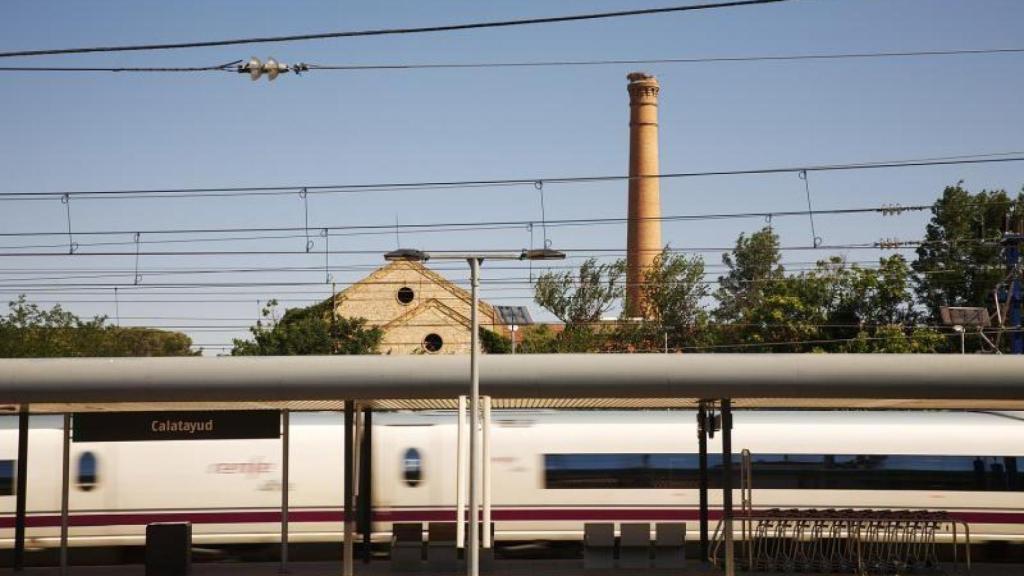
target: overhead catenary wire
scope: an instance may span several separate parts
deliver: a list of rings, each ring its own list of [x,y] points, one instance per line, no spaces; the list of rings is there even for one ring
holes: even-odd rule
[[[290,42],[344,38],[433,33],[560,23],[685,12],[779,3],[788,0],[733,0],[730,1],[617,11],[519,19],[499,20],[454,24],[415,27],[387,28],[290,35],[241,38],[192,42],[161,43],[12,51],[0,52],[0,58],[97,53],[150,51]]]
[[[104,197],[174,197],[281,195],[293,195],[304,189],[309,194],[382,192],[387,191],[433,190],[453,188],[524,186],[534,187],[541,180],[545,185],[624,181],[646,179],[665,179],[776,174],[808,172],[846,171],[1023,162],[1024,151],[1018,152],[999,152],[932,158],[776,167],[745,169],[684,172],[670,172],[652,175],[604,175],[460,180],[383,183],[309,185],[176,188],[26,192],[0,192],[0,201],[50,200],[63,197],[99,198]]]
[[[888,205],[861,207],[809,210],[791,210],[682,214],[641,218],[632,220],[666,222],[734,219],[800,217],[810,214],[821,215],[884,214],[893,211],[908,212],[929,210],[934,206],[929,203],[896,207]],[[501,220],[488,221],[388,224],[341,224],[315,227],[328,230],[330,236],[345,236],[347,232],[359,232],[391,234],[395,228],[405,230],[435,230],[447,232],[469,229],[475,231],[493,229],[499,230],[518,229],[541,223],[535,220]],[[75,236],[111,236],[120,235],[131,236],[131,241],[120,244],[134,244],[136,234],[150,236],[184,234],[240,234],[290,232],[300,233],[306,230],[306,226],[264,227],[251,227],[232,227],[128,230],[75,230]],[[554,227],[569,226],[585,226],[609,224],[627,224],[631,219],[620,217],[580,218],[545,220],[546,225]],[[31,237],[66,236],[67,230],[53,231],[22,231],[14,232],[0,231],[0,237]],[[237,238],[189,239],[196,242],[230,240],[290,239],[303,238],[304,234],[266,237],[256,236]],[[142,244],[153,244],[162,242],[147,239],[138,241]]]
[[[139,252],[139,256],[152,257],[181,257],[278,256],[309,255],[303,250],[197,250],[195,251],[153,251]],[[897,245],[880,245],[876,242],[854,244],[804,245],[780,246],[779,251],[867,250],[872,251],[895,251],[915,249],[921,241],[902,241]],[[54,257],[73,258],[96,257],[135,256],[135,251],[100,252],[76,251],[73,255],[63,252],[0,252],[0,258],[50,258]],[[585,253],[595,255],[620,255],[624,254],[621,248],[586,248],[580,247],[564,248],[560,247],[558,251],[566,253]],[[733,250],[734,246],[695,246],[669,249],[669,252],[706,253],[727,252]],[[321,255],[346,255],[381,256],[381,250],[325,250],[317,253]],[[520,252],[522,248],[497,248],[486,252],[506,254],[512,252]],[[460,250],[426,250],[436,255],[451,254],[465,254]],[[990,240],[994,245],[999,243],[995,240]]]
[[[0,72],[100,72],[123,73],[182,73],[205,72],[236,72],[236,66],[243,61],[236,60],[225,64],[202,66],[157,67],[67,67],[45,66],[28,66],[24,67],[10,66],[0,67]]]
[[[712,56],[665,58],[608,59],[501,62],[396,63],[374,64],[325,64],[303,63],[309,70],[340,71],[432,70],[443,69],[531,68],[542,67],[577,67],[623,65],[682,64],[773,62],[812,61],[929,57],[977,55],[1016,54],[1024,53],[1024,48],[990,48],[876,52],[818,53],[761,55]]]
[[[622,66],[627,65],[670,65],[736,63],[789,62],[804,62],[904,58],[927,58],[956,56],[1011,55],[1024,53],[1024,48],[1003,48],[947,49],[908,51],[780,54],[764,55],[706,56],[649,58],[619,58],[576,60],[555,60],[499,62],[428,62],[361,64],[331,64],[301,63],[301,71],[334,71],[349,72],[483,69]],[[0,72],[89,73],[103,72],[114,73],[135,73],[234,72],[241,59],[232,62],[213,66],[147,67],[49,66],[0,66]]]

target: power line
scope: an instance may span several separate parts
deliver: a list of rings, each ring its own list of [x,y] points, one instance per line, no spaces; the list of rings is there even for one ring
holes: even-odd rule
[[[381,250],[331,250],[312,253],[301,250],[205,250],[203,251],[160,251],[88,252],[76,251],[73,255],[66,252],[0,252],[0,258],[14,258],[29,257],[33,258],[56,257],[60,258],[103,257],[123,256],[128,257],[140,256],[149,257],[177,257],[181,256],[200,257],[233,256],[271,256],[350,255],[381,255]],[[895,251],[915,249],[921,242],[915,241],[905,241],[895,245],[881,245],[877,243],[804,245],[784,246],[777,248],[781,251],[803,251],[852,250]],[[625,254],[621,248],[562,248],[558,251],[566,253],[579,253],[608,256]],[[712,247],[697,246],[669,249],[670,253],[712,253],[732,251],[736,246]],[[501,253],[520,252],[522,248],[496,248],[487,252]],[[445,253],[460,254],[465,252],[456,250],[425,250],[431,253],[440,255]]]
[[[848,171],[918,167],[1024,162],[1024,152],[997,152],[988,154],[965,155],[937,158],[763,168],[736,170],[678,172],[636,176],[620,175],[517,178],[501,179],[422,182],[276,186],[178,188],[116,190],[33,192],[0,192],[0,200],[49,200],[65,197],[95,198],[104,197],[167,197],[289,195],[305,190],[308,194],[327,193],[357,193],[391,191],[430,190],[455,188],[521,186],[533,186],[539,182],[546,185],[625,181],[636,179],[666,179],[720,176],[735,176],[809,172]]]
[[[235,67],[243,60],[237,60],[223,64],[210,66],[180,67],[0,67],[0,72],[101,72],[124,73],[175,73],[208,72],[212,71],[221,72],[236,72]]]
[[[386,224],[268,227],[115,230],[74,230],[75,236],[145,235],[263,233],[327,230],[331,236],[345,236],[336,232],[360,231],[390,234],[396,229],[409,230],[438,230],[444,232],[466,229],[475,231],[516,229],[538,224],[538,220],[507,220],[497,221]],[[638,219],[644,221],[667,222],[732,219],[802,217],[812,213],[816,215],[847,215],[877,213],[886,214],[930,210],[934,205],[888,206],[808,210],[792,210],[722,213],[684,214]],[[544,221],[548,227],[626,224],[630,219],[619,217],[603,218],[555,219]],[[26,237],[67,236],[67,230],[53,231],[0,232],[0,237]],[[252,237],[175,240],[192,242],[236,240],[291,239],[305,237],[299,234],[280,236],[256,236]],[[158,244],[164,241],[140,240],[139,244]],[[135,241],[103,244],[135,244]],[[47,247],[60,247],[66,244],[44,246]]]
[[[630,65],[655,65],[725,63],[790,62],[960,56],[1016,54],[1024,53],[1024,48],[983,48],[979,49],[959,49],[879,52],[816,53],[769,55],[712,56],[694,57],[575,60],[524,61],[514,62],[479,62],[352,64],[326,64],[300,63],[301,71],[384,71],[478,69],[611,66]],[[238,61],[215,66],[185,67],[92,67],[14,66],[0,67],[0,72],[56,72],[89,73],[100,72],[123,73],[234,72]]]
[[[110,52],[147,51],[290,42],[326,39],[431,33],[556,23],[682,12],[707,10],[782,2],[787,0],[735,0],[733,1],[597,13],[593,13],[512,20],[503,20],[419,27],[374,29],[280,36],[258,37],[192,42],[88,47],[0,52],[0,58]]]
[[[671,58],[579,60],[507,62],[383,64],[321,64],[303,63],[310,70],[343,71],[429,70],[436,69],[467,69],[598,66],[616,65],[682,64],[725,63],[832,60],[931,57],[962,55],[983,55],[1024,53],[1024,48],[997,48],[995,49],[961,49],[885,52],[864,52],[820,54],[757,55]]]

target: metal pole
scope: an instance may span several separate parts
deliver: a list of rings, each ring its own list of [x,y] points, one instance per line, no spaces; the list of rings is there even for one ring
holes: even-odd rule
[[[70,413],[65,413],[63,421],[62,466],[61,518],[60,541],[60,576],[66,576],[68,568],[68,543],[69,521],[69,495],[70,473],[70,450],[71,428],[71,417]]]
[[[698,428],[699,460],[699,522],[701,562],[707,562],[708,558],[709,539],[708,468],[707,421],[707,411],[705,405],[702,401],[697,412]]]
[[[365,408],[364,413],[363,424],[364,428],[362,437],[363,445],[361,452],[360,475],[361,479],[359,497],[360,501],[362,542],[363,548],[363,563],[367,564],[371,561],[372,553],[372,489],[373,485],[372,466],[373,462],[372,455],[372,418],[373,412],[371,408]]]
[[[15,538],[13,558],[13,567],[15,571],[22,571],[24,567],[24,560],[26,520],[27,471],[29,431],[29,417],[28,406],[22,406],[19,416],[18,427],[18,448],[16,482],[16,501]]]
[[[471,412],[470,423],[469,478],[469,501],[470,527],[467,572],[468,576],[479,576],[479,524],[477,491],[478,479],[477,431],[479,426],[480,408],[479,396],[478,335],[479,324],[478,311],[478,295],[480,258],[473,257],[469,259],[471,275],[471,355],[470,369],[471,389],[470,408]]]
[[[511,338],[511,353],[513,356],[516,352],[516,333],[518,329],[517,325],[512,324],[510,328]]]
[[[730,399],[721,399],[722,437],[723,481],[723,526],[726,550],[725,549],[726,576],[735,576],[735,560],[733,536],[732,481],[732,461],[731,438],[732,420]]]
[[[456,513],[457,531],[456,535],[458,548],[465,548],[466,540],[465,526],[466,514],[466,433],[466,417],[467,397],[463,395],[458,397],[457,435],[456,506]]]
[[[353,576],[353,563],[353,490],[354,486],[353,475],[353,434],[354,412],[353,401],[347,400],[344,405],[344,473],[343,482],[344,486],[343,523],[344,530],[343,537],[343,576]]]
[[[1003,243],[1005,247],[1006,265],[1010,275],[1010,284],[1007,297],[1009,326],[1012,331],[1010,337],[1012,354],[1024,354],[1024,335],[1021,331],[1021,288],[1020,255],[1021,235],[1008,232],[1004,234]]]
[[[488,549],[492,548],[491,529],[491,465],[490,446],[491,400],[490,396],[483,396],[482,451],[483,455],[482,459],[483,473],[482,477],[483,505],[483,548]]]
[[[281,411],[282,443],[281,493],[281,556],[280,573],[288,573],[289,512],[289,484],[290,456],[289,452],[290,444],[290,413],[288,409]]]

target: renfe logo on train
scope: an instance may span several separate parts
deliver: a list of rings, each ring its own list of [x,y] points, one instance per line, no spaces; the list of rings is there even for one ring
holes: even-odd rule
[[[280,434],[280,414],[276,411],[204,411],[200,412],[125,412],[103,413],[75,413],[72,420],[72,437],[74,442],[104,442],[127,441],[257,439],[278,438]]]

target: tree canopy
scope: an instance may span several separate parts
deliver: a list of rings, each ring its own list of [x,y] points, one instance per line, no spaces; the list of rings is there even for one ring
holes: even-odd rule
[[[879,258],[877,265],[850,264],[841,256],[826,256],[809,268],[790,274],[783,264],[779,237],[770,227],[739,236],[733,249],[721,256],[726,272],[718,277],[718,288],[710,291],[702,258],[665,250],[644,276],[644,311],[641,319],[621,318],[614,324],[601,320],[623,297],[621,281],[625,265],[621,260],[607,265],[588,259],[577,273],[547,274],[536,284],[535,301],[565,323],[565,332],[539,326],[524,335],[524,351],[683,351],[932,353],[958,350],[941,324],[939,309],[943,306],[976,306],[994,310],[994,295],[1008,276],[1001,243],[1005,232],[1024,233],[1024,193],[1011,197],[1003,191],[969,192],[959,185],[947,187],[932,208],[932,216],[914,262],[898,255]]]
[[[8,314],[0,317],[0,357],[13,358],[76,357],[120,357],[185,356],[198,355],[199,351],[192,351],[192,340],[183,333],[140,327],[123,327],[108,325],[104,316],[98,316],[86,321],[57,305],[48,310],[40,308],[37,304],[28,302],[23,295],[16,300],[8,303]]]
[[[333,312],[333,299],[309,307],[287,309],[281,318],[277,317],[277,300],[271,300],[262,310],[262,319],[250,328],[253,340],[235,339],[231,354],[235,356],[292,355],[345,355],[377,353],[384,333],[377,327],[368,327],[366,319],[341,317]]]

